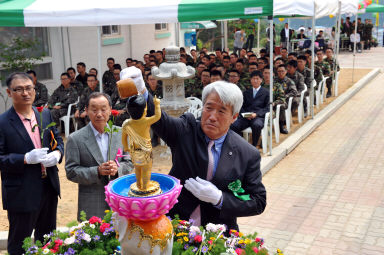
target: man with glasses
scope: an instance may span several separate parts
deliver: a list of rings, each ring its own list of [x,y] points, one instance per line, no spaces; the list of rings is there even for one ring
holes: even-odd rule
[[[238,86],[243,93],[246,89],[244,85],[240,83],[240,73],[235,69],[229,71],[228,81]]]
[[[49,111],[43,108],[41,113],[33,106],[35,91],[32,78],[27,73],[13,73],[6,80],[8,97],[12,98],[13,106],[0,116],[0,162],[2,189],[2,197],[3,209],[7,211],[9,226],[7,250],[10,255],[20,255],[25,252],[22,247],[23,241],[26,237],[30,237],[33,231],[35,240],[44,241],[44,235],[53,231],[56,227],[56,217],[58,197],[60,190],[57,163],[60,163],[64,152],[64,144],[55,127],[50,127],[44,131],[46,127],[52,120]],[[43,140],[39,137],[43,132]]]
[[[53,119],[57,127],[60,123],[60,117],[67,115],[68,108],[69,104],[75,103],[78,98],[78,94],[75,88],[71,86],[70,79],[70,75],[67,73],[61,73],[61,84],[53,93],[50,98],[48,102],[48,106],[51,110],[51,114]],[[73,112],[76,108],[72,108]]]

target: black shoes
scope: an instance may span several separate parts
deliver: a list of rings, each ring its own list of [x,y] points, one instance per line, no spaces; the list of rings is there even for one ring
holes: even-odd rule
[[[283,126],[280,126],[280,133],[283,134],[288,134],[288,130]]]
[[[326,95],[326,98],[328,98],[332,96],[332,94],[329,90]]]

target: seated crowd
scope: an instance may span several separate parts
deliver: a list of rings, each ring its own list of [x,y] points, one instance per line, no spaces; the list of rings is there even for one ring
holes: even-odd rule
[[[196,97],[201,99],[203,87],[213,82],[223,80],[236,84],[244,94],[244,102],[240,116],[230,127],[239,134],[247,127],[251,127],[253,136],[253,144],[257,146],[264,119],[265,113],[269,112],[269,100],[270,68],[273,68],[273,110],[280,104],[280,132],[286,134],[284,111],[287,107],[289,98],[293,97],[291,111],[295,114],[299,105],[301,92],[305,90],[307,97],[311,81],[311,74],[310,70],[312,58],[310,50],[299,56],[294,52],[290,52],[285,48],[281,49],[280,55],[274,55],[273,67],[269,67],[269,56],[266,49],[261,49],[259,54],[241,48],[240,55],[216,49],[215,53],[209,53],[205,47],[199,52],[193,49],[187,54],[184,48],[180,48],[180,61],[195,68],[196,72],[195,77],[185,81],[185,97]],[[32,70],[28,72],[33,78],[36,89],[36,98],[33,106],[44,106],[50,109],[53,119],[59,126],[60,118],[67,114],[69,104],[76,104],[72,109],[79,129],[84,127],[89,121],[85,108],[88,97],[93,92],[100,90],[100,83],[97,78],[97,70],[93,67],[86,73],[86,65],[82,62],[78,62],[76,70],[70,66],[60,77],[61,83],[49,98],[47,88],[36,79],[36,73]],[[119,115],[115,117],[115,124],[121,126],[124,120],[130,117],[126,108],[126,99],[120,99],[115,82],[120,80],[121,65],[116,63],[111,56],[107,61],[108,70],[102,76],[103,91],[111,97],[112,103],[112,108],[118,111]],[[162,82],[154,78],[151,73],[151,68],[165,62],[164,49],[157,51],[153,50],[143,56],[143,61],[127,58],[126,63],[127,67],[135,66],[141,70],[148,90],[153,95],[162,98]],[[332,77],[335,63],[332,49],[328,48],[325,53],[321,49],[316,52],[317,60],[315,64],[315,76],[316,84],[320,83],[324,77]],[[327,80],[327,97],[331,96],[332,78]]]

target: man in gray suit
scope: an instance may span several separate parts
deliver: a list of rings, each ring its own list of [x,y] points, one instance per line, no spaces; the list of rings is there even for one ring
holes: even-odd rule
[[[108,184],[109,180],[113,179],[131,172],[133,168],[131,161],[121,161],[119,168],[115,160],[119,148],[123,148],[121,141],[121,131],[112,135],[111,148],[111,160],[108,159],[108,148],[110,136],[104,131],[104,127],[106,126],[111,114],[111,98],[106,94],[98,92],[94,92],[89,97],[85,109],[90,120],[89,124],[83,128],[71,134],[68,138],[65,155],[66,162],[65,163],[66,174],[68,179],[79,184],[78,197],[78,220],[80,220],[80,213],[83,209],[87,215],[87,219],[93,216],[103,217],[105,213],[104,211],[109,208],[105,201],[104,186]]]

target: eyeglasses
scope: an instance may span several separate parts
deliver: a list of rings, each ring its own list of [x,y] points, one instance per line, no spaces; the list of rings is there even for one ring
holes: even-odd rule
[[[28,86],[26,87],[19,87],[12,89],[12,91],[19,94],[23,94],[25,90],[27,93],[31,93],[36,89],[32,86]]]

